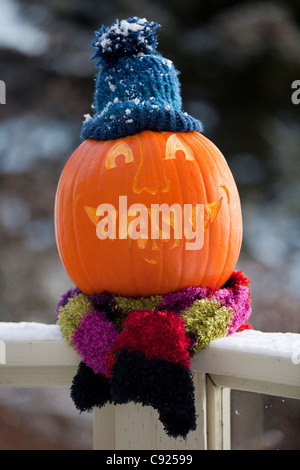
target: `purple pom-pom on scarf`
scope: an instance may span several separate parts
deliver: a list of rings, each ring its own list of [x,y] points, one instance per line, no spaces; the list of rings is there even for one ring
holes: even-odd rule
[[[107,362],[108,356],[116,342],[119,332],[113,323],[107,320],[104,312],[99,312],[92,310],[83,316],[78,328],[75,332],[72,338],[72,342],[76,351],[77,351],[82,358],[84,363],[92,369],[96,374],[100,373],[104,375],[107,373]]]
[[[113,318],[114,313],[114,308],[116,304],[116,301],[113,295],[107,292],[104,291],[98,294],[94,294],[89,297],[92,307],[96,310],[100,312],[104,312],[105,313],[108,320],[112,320]]]
[[[228,334],[229,335],[237,331],[249,318],[251,314],[250,293],[249,288],[245,286],[239,286],[239,289],[225,288],[221,289],[215,292],[215,294],[211,297],[223,305],[232,308],[234,312],[234,316],[233,316]]]
[[[159,310],[163,311],[165,310],[174,312],[179,313],[185,309],[191,307],[195,300],[206,298],[208,289],[200,286],[201,287],[188,287],[184,289],[164,295],[161,302],[159,306]]]

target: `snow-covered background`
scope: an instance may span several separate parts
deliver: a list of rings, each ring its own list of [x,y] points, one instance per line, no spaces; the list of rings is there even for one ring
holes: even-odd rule
[[[234,175],[240,192],[244,222],[244,241],[238,268],[243,270],[251,280],[253,306],[252,325],[262,331],[300,332],[300,184],[300,107],[291,102],[292,82],[300,78],[300,9],[297,0],[227,2],[187,1],[139,0],[93,0],[65,2],[54,0],[43,2],[36,0],[0,0],[0,79],[6,83],[6,104],[0,107],[0,322],[36,322],[53,323],[55,305],[61,293],[70,287],[70,282],[60,263],[54,240],[53,213],[55,191],[60,173],[69,156],[79,144],[79,133],[84,115],[89,113],[94,83],[95,64],[88,60],[93,51],[90,45],[95,32],[102,24],[109,25],[115,20],[137,15],[162,24],[159,34],[159,50],[179,68],[185,110],[203,121],[206,135],[222,150]],[[0,391],[0,448],[91,448],[92,417],[76,414],[69,400],[68,389],[4,390]],[[233,448],[300,448],[300,411],[298,402],[233,392]],[[30,432],[20,432],[30,425]]]

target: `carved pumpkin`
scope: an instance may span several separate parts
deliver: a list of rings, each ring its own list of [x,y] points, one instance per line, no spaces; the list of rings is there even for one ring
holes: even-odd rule
[[[56,195],[55,220],[57,244],[63,265],[76,286],[88,295],[104,291],[133,297],[163,294],[189,286],[210,286],[218,288],[224,284],[234,270],[240,251],[242,236],[242,220],[239,196],[233,177],[223,155],[212,142],[196,131],[187,133],[155,132],[147,130],[134,135],[107,141],[88,139],[81,144],[69,159],[61,175]],[[180,207],[184,210],[185,205],[203,205],[204,209],[201,224],[203,235],[203,246],[199,249],[189,249],[189,237],[184,231],[181,239],[175,236],[175,211],[169,218],[169,232],[166,234],[161,220],[158,228],[158,237],[151,237],[150,227],[142,226],[145,221],[138,217],[140,213],[129,210],[135,203],[146,207],[150,218],[152,208],[156,204]],[[126,196],[125,218],[120,217],[120,196]],[[102,209],[105,203],[115,208],[110,220]],[[191,222],[196,230],[196,214],[191,211]],[[105,235],[111,227],[114,232],[114,238]]]

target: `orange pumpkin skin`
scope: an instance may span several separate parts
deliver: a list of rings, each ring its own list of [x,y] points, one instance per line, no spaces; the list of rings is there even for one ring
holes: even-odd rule
[[[242,237],[242,219],[239,195],[234,179],[224,157],[214,144],[198,132],[181,133],[144,131],[135,135],[109,141],[86,140],[75,151],[65,165],[58,185],[55,204],[55,225],[57,246],[63,264],[68,274],[77,287],[88,295],[105,291],[124,296],[136,297],[163,294],[190,286],[208,286],[219,288],[225,283],[234,269],[240,252]],[[187,250],[185,240],[158,240],[109,239],[101,240],[97,237],[96,229],[99,219],[95,209],[102,203],[112,204],[118,210],[120,195],[127,196],[128,206],[138,203],[150,208],[152,204],[204,204],[206,219],[203,248],[196,250]]]

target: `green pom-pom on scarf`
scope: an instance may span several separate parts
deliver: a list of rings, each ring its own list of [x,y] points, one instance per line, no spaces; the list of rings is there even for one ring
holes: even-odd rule
[[[233,310],[227,307],[223,306],[219,302],[205,299],[194,301],[192,306],[180,313],[185,322],[185,329],[187,333],[192,333],[196,331],[198,334],[197,339],[192,351],[192,356],[194,356],[199,350],[204,348],[213,340],[217,338],[226,336],[229,330],[230,324],[234,313]]]
[[[69,345],[73,344],[72,343],[72,337],[74,333],[77,329],[80,323],[81,319],[86,313],[92,309],[92,306],[89,300],[89,298],[86,294],[80,293],[69,299],[68,303],[64,306],[59,308],[58,323],[61,329],[62,335]]]
[[[158,310],[159,305],[161,301],[161,296],[157,295],[158,296],[153,296],[146,298],[128,298],[120,296],[116,296],[114,297],[116,304],[114,308],[116,315],[114,319],[114,322],[118,329],[121,330],[123,324],[126,319],[128,313],[133,311],[140,310],[144,311],[153,310],[153,311]]]

